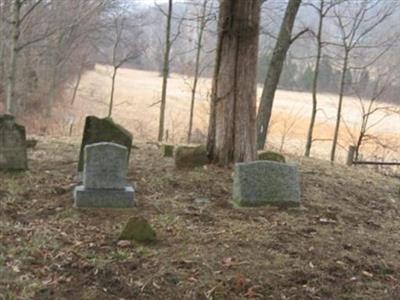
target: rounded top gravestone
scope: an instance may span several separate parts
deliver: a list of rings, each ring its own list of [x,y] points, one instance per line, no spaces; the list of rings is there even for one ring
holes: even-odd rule
[[[85,159],[83,177],[83,183],[86,189],[122,189],[126,186],[127,164],[128,149],[126,147],[112,143],[102,142],[104,143],[97,143],[89,145],[85,147]]]

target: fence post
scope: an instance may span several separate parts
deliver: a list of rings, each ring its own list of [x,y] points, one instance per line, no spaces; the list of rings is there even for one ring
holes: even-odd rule
[[[348,151],[346,163],[347,166],[352,166],[354,161],[354,159],[356,148],[355,146],[349,146]]]

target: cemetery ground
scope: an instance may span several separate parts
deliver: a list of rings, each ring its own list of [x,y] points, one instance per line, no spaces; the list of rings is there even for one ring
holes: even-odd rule
[[[210,166],[190,171],[175,171],[172,158],[163,158],[155,145],[140,143],[133,149],[128,176],[129,182],[136,182],[138,208],[125,210],[93,209],[73,209],[72,189],[78,182],[76,175],[79,140],[40,138],[37,147],[29,152],[30,170],[25,173],[0,173],[0,299],[304,299],[399,299],[400,295],[400,213],[399,179],[384,176],[370,171],[337,165],[333,167],[327,162],[309,159],[289,158],[300,163],[302,194],[302,205],[298,208],[283,209],[270,207],[237,209],[231,203],[232,170]],[[157,242],[145,244],[118,240],[118,236],[127,220],[134,216],[145,216],[157,233]]]

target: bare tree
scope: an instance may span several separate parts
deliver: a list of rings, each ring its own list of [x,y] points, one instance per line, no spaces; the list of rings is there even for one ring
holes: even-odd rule
[[[220,2],[218,30],[218,41],[215,68],[213,80],[210,114],[208,142],[207,146],[210,158],[214,162],[224,166],[233,162],[248,161],[254,160],[256,156],[255,125],[256,103],[256,76],[261,0],[236,1],[224,0]]]
[[[398,114],[400,113],[399,109],[395,106],[382,102],[385,96],[385,93],[390,86],[390,84],[394,79],[392,70],[381,74],[378,73],[374,81],[373,88],[367,96],[363,86],[354,86],[353,90],[358,100],[361,112],[360,117],[360,127],[354,136],[351,130],[347,127],[346,123],[344,123],[349,134],[352,136],[354,145],[354,156],[355,160],[359,160],[360,150],[361,146],[366,142],[372,141],[376,141],[381,145],[384,143],[379,141],[379,138],[376,134],[370,133],[372,129],[380,124],[393,114]]]
[[[318,25],[316,33],[314,33],[317,45],[317,52],[315,60],[315,64],[314,68],[312,86],[312,109],[305,149],[305,156],[309,158],[313,141],[313,134],[316,120],[318,100],[317,101],[318,83],[319,71],[322,54],[322,51],[324,44],[322,36],[323,30],[324,20],[329,12],[333,7],[339,3],[339,1],[331,0],[319,0],[319,5],[315,5],[314,2],[307,3],[317,11],[318,15]]]
[[[173,6],[173,0],[169,0],[168,5],[168,11],[166,17],[167,23],[166,27],[165,46],[164,54],[163,69],[162,73],[163,75],[162,89],[161,94],[160,113],[159,122],[158,141],[162,142],[164,134],[165,117],[166,103],[167,89],[169,73],[170,54],[171,46],[171,25]]]
[[[346,87],[352,84],[348,80],[348,75],[352,67],[350,63],[351,55],[356,49],[369,48],[378,48],[378,46],[374,45],[366,44],[369,35],[390,16],[392,15],[395,6],[390,4],[379,7],[381,1],[373,0],[375,1],[364,0],[356,3],[346,2],[343,5],[335,7],[334,13],[337,22],[336,24],[340,34],[340,43],[331,43],[332,45],[342,47],[343,53],[341,71],[341,77],[339,87],[339,98],[334,133],[330,158],[331,163],[335,161],[336,151],[340,129],[342,114],[343,101]],[[376,61],[382,54],[388,50],[387,45],[371,60],[370,64]],[[380,44],[378,49],[382,49]]]
[[[207,6],[210,0],[203,0],[202,6],[200,14],[197,19],[197,33],[198,31],[196,46],[196,51],[195,66],[193,82],[191,88],[191,95],[190,110],[188,131],[187,142],[190,143],[191,141],[193,123],[194,109],[196,97],[197,87],[198,81],[201,74],[200,64],[200,60],[203,47],[203,36],[206,29],[207,23],[209,19],[207,10]]]
[[[265,81],[257,116],[257,149],[263,149],[266,141],[266,135],[268,130],[268,126],[271,118],[274,98],[287,52],[290,46],[305,30],[302,31],[298,34],[292,37],[292,31],[296,16],[302,0],[289,0],[284,17],[272,56]]]

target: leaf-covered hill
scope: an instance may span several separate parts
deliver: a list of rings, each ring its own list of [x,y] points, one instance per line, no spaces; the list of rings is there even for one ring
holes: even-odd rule
[[[270,207],[251,209],[236,209],[230,203],[232,170],[211,166],[193,171],[175,171],[172,159],[162,157],[157,147],[143,143],[134,150],[130,165],[129,180],[136,183],[138,207],[132,210],[77,210],[72,207],[72,189],[77,182],[76,169],[79,143],[73,140],[41,139],[35,149],[30,152],[30,171],[23,173],[0,173],[0,299],[242,299],[246,298],[271,299],[400,299],[400,181],[368,171],[340,166],[331,166],[326,162],[314,160],[300,160],[302,191],[302,204],[301,208],[281,209]],[[144,216],[157,231],[157,242],[153,244],[118,242],[117,238],[127,220],[133,216]]]

